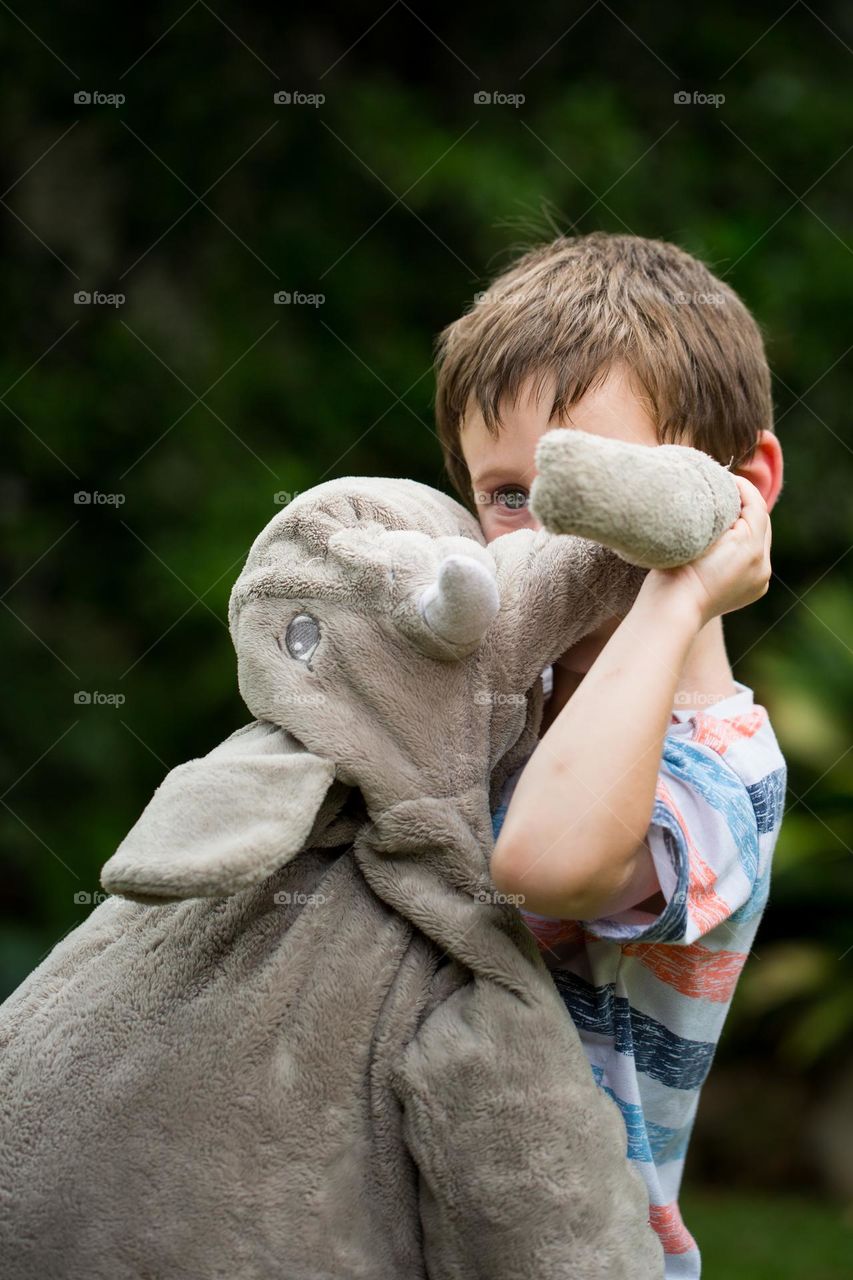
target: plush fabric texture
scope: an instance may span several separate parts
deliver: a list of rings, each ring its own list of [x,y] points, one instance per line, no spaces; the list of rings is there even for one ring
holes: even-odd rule
[[[541,670],[572,642],[630,603],[643,575],[604,548],[573,537],[519,530],[485,547],[477,521],[450,498],[407,480],[340,479],[303,494],[275,517],[257,539],[232,594],[229,614],[243,696],[255,720],[211,752],[171,771],[102,873],[110,897],[59,944],[0,1010],[0,1253],[4,1280],[428,1280],[651,1280],[664,1274],[660,1244],[649,1226],[647,1193],[626,1160],[626,1134],[619,1111],[593,1081],[580,1041],[518,910],[495,895],[489,876],[490,802],[535,740],[542,710]],[[634,472],[614,455],[608,473],[610,500],[627,502]],[[558,478],[586,509],[585,471]],[[619,518],[619,547],[631,542],[630,520]],[[638,512],[634,550],[647,546]],[[641,515],[660,526],[663,513],[649,506]]]
[[[667,445],[652,448],[561,428],[544,434],[536,451],[538,473],[531,490],[531,510],[552,533],[571,533],[606,543],[631,563],[648,568],[669,568],[694,560],[734,523],[740,511],[740,496],[731,474],[703,452],[683,446]],[[574,483],[567,487],[562,479],[571,474]],[[623,483],[629,467],[632,483]]]

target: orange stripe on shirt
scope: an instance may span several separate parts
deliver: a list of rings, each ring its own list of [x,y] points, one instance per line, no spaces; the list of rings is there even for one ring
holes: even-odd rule
[[[755,707],[748,714],[722,719],[706,713],[698,713],[694,718],[694,730],[693,741],[708,746],[722,756],[733,743],[746,738],[751,738],[760,730],[767,718],[766,710],[762,707]]]
[[[689,915],[698,926],[702,936],[731,916],[731,907],[715,893],[716,874],[701,857],[691,837],[688,827],[664,781],[659,778],[656,790],[656,798],[664,804],[677,821],[686,841],[688,852],[688,874],[687,907]],[[585,937],[583,927],[577,921],[545,918],[522,910],[521,914],[542,952],[551,951],[560,944],[583,944]],[[732,973],[730,988],[733,988],[739,970],[732,972],[732,963],[721,962],[714,977],[709,963],[707,985],[709,989],[720,990],[725,977],[724,971]],[[705,994],[708,998],[723,1000],[729,996],[711,995],[702,989],[694,994]],[[645,944],[651,954],[653,945],[659,949],[660,944]],[[670,985],[683,989],[674,979]],[[685,974],[683,981],[687,984],[690,980]],[[694,982],[701,982],[703,978],[697,977]],[[640,948],[644,944],[632,944]],[[737,953],[725,953],[731,957]]]
[[[676,819],[683,834],[688,848],[688,873],[687,910],[703,936],[716,926],[730,917],[732,910],[728,903],[715,893],[716,874],[701,857],[692,839],[687,825],[665,783],[659,779],[655,795],[669,810]]]
[[[715,893],[716,874],[700,855],[692,839],[687,825],[664,781],[659,778],[656,789],[656,797],[674,816],[684,836],[688,851],[688,873],[687,910],[703,936],[716,926],[729,918],[732,910],[728,903]],[[685,994],[695,994],[722,1001],[729,998],[745,957],[740,957],[740,964],[735,968],[737,953],[711,953],[727,957],[716,964],[709,960],[702,974],[689,975],[690,961],[685,962],[679,970],[680,978],[664,977],[649,963],[657,975]],[[542,952],[549,951],[558,945],[569,943],[582,944],[585,936],[582,926],[576,921],[545,918],[522,910],[521,914]],[[693,952],[692,965],[704,959],[701,948],[699,954]],[[626,948],[637,955],[644,944],[635,944]],[[653,946],[659,950],[660,944],[645,944],[650,954]],[[691,984],[705,984],[694,990],[685,989]],[[678,949],[690,953],[690,946]],[[726,989],[726,994],[711,994]]]
[[[713,951],[697,943],[681,947],[651,943],[637,943],[624,946],[624,954],[635,957],[659,979],[685,996],[702,998],[726,1004],[731,998],[740,973],[747,958],[747,953],[721,950]]]
[[[697,1248],[696,1242],[682,1221],[677,1201],[666,1205],[650,1205],[649,1218],[650,1224],[659,1236],[665,1253],[672,1254],[682,1254]]]

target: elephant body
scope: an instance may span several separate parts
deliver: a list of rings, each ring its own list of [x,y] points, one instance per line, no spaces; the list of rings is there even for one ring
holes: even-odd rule
[[[627,1162],[624,1124],[616,1106],[596,1085],[576,1032],[518,910],[495,895],[489,878],[490,810],[504,780],[535,743],[542,710],[541,671],[573,642],[630,602],[643,574],[602,547],[568,536],[522,530],[485,546],[475,519],[447,497],[408,481],[341,480],[301,495],[258,538],[232,596],[230,616],[243,696],[255,720],[208,754],[172,770],[101,875],[111,896],[59,944],[0,1010],[0,1252],[3,1280],[656,1280],[664,1268],[643,1182]],[[731,501],[730,478],[721,470],[699,490]],[[630,534],[624,514],[617,534],[621,553]]]
[[[59,946],[4,1010],[3,1077],[14,1080],[15,1115],[9,1116],[4,1145],[3,1275],[11,1280],[194,1280],[198,1278],[320,1280],[561,1275],[653,1276],[659,1273],[658,1242],[645,1232],[646,1195],[621,1161],[625,1135],[616,1109],[599,1093],[567,1016],[522,932],[494,923],[493,955],[513,958],[512,980],[526,985],[523,998],[501,986],[498,973],[475,975],[374,893],[352,845],[308,850],[255,887],[219,900],[204,898],[153,906],[112,896]],[[379,856],[367,845],[359,852],[366,865]]]

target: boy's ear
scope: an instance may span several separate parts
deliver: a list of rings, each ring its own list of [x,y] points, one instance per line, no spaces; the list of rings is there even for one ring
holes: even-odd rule
[[[773,508],[782,488],[784,467],[781,445],[775,433],[769,430],[762,430],[759,434],[758,442],[752,456],[748,462],[735,468],[736,474],[745,477],[760,491],[769,512]]]
[[[259,883],[303,849],[335,776],[335,764],[306,751],[296,740],[277,726],[256,722],[231,737],[206,756],[180,765],[168,774],[127,836],[102,869],[101,882],[106,891],[149,903],[201,897],[226,897]]]

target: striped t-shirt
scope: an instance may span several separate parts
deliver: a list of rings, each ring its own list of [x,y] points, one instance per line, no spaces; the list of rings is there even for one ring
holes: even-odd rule
[[[768,895],[772,854],[781,823],[786,787],[786,766],[764,707],[754,705],[752,691],[738,683],[735,694],[700,711],[674,710],[664,743],[652,821],[647,837],[666,906],[657,917],[634,909],[591,922],[559,920],[522,910],[582,1040],[596,1080],[618,1105],[625,1121],[628,1156],[644,1177],[650,1198],[650,1220],[664,1246],[667,1280],[692,1280],[700,1275],[700,1253],[678,1210],[678,1196],[686,1152],[702,1084],[708,1074],[740,971],[745,963]],[[492,819],[496,838],[521,769],[509,778]]]

